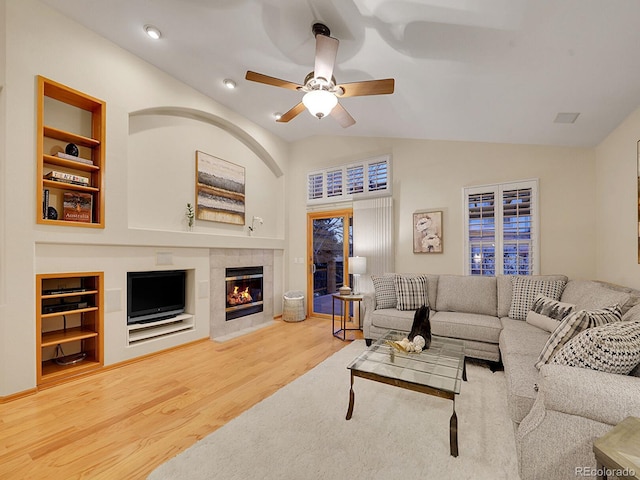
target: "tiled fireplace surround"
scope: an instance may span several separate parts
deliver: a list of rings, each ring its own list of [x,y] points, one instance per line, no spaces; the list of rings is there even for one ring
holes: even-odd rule
[[[215,339],[222,339],[236,335],[242,331],[266,325],[273,321],[274,287],[273,277],[274,273],[274,250],[262,249],[239,249],[217,248],[210,250],[210,306],[211,310],[210,321],[210,338]],[[225,317],[226,299],[226,269],[234,267],[250,267],[253,266],[263,266],[263,294],[264,308],[262,312],[227,321]]]

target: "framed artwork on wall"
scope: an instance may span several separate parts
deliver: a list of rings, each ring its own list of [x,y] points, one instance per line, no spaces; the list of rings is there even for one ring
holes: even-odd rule
[[[211,221],[241,225],[245,225],[245,168],[243,167],[196,150],[196,218]]]
[[[443,253],[443,229],[442,227],[443,211],[426,211],[424,212],[417,212],[413,214],[413,253]]]

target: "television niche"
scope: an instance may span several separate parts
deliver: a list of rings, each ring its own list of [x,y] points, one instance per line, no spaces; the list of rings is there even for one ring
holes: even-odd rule
[[[153,322],[172,318],[185,312],[186,288],[186,270],[177,270],[173,271],[161,271],[127,272],[127,325]]]

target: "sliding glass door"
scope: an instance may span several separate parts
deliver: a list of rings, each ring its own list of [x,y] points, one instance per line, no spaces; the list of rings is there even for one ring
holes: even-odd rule
[[[310,298],[308,302],[309,315],[332,315],[332,294],[337,292],[342,285],[351,285],[348,276],[348,257],[352,255],[352,210],[339,210],[341,211],[309,213],[307,230],[308,294]]]

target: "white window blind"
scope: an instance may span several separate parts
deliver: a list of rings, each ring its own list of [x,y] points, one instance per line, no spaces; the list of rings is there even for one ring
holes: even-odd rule
[[[537,274],[539,269],[539,249],[537,196],[538,186],[537,180],[526,181],[464,188],[465,216],[465,273],[471,275],[494,275],[498,274],[519,275],[530,275]]]
[[[386,155],[365,160],[358,163],[329,168],[325,170],[310,172],[308,176],[308,186],[307,203],[318,203],[352,200],[360,197],[385,196],[391,195],[391,161],[390,156]]]
[[[334,170],[326,173],[327,187],[327,197],[332,197],[341,196],[343,191],[343,174],[342,170]]]
[[[364,191],[364,165],[354,165],[346,168],[347,176],[347,194],[351,195],[365,192]]]
[[[320,199],[323,198],[323,174],[309,174],[308,177],[308,200]]]

